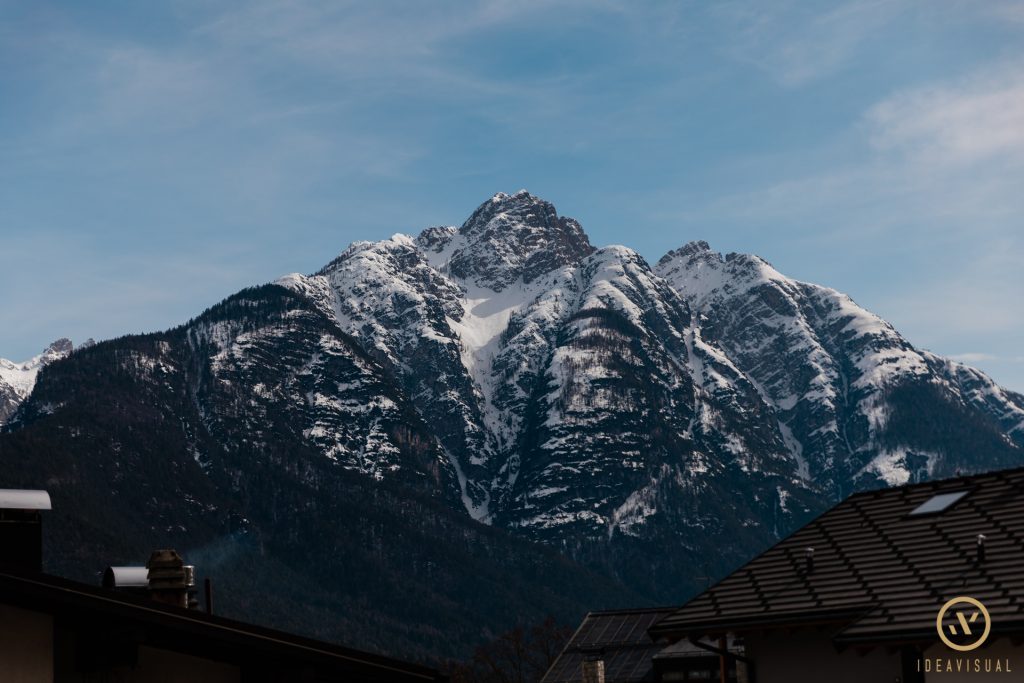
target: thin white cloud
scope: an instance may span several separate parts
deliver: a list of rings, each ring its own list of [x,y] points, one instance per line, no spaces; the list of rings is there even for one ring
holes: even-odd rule
[[[879,150],[909,155],[920,162],[959,165],[1003,159],[1024,161],[1024,65],[1015,63],[950,84],[945,84],[899,93],[873,106],[866,114],[872,142]]]
[[[449,63],[444,59],[452,41],[491,29],[529,21],[551,20],[558,15],[564,23],[597,13],[621,11],[617,2],[588,2],[581,0],[484,0],[480,2],[439,3],[406,2],[342,3],[319,0],[288,0],[284,2],[257,1],[227,11],[197,27],[195,35],[208,38],[227,48],[250,50],[256,60],[270,56],[296,61],[322,72],[340,74],[365,79],[377,79],[385,76],[406,81],[424,77],[441,80],[453,77],[457,82],[466,77],[466,66]],[[480,81],[479,86],[486,88],[490,84]]]
[[[921,227],[931,243],[954,235],[991,233],[996,240],[1006,233],[1009,221],[1018,224],[1024,205],[1021,189],[1024,173],[1024,65],[1018,62],[987,66],[963,78],[897,92],[866,108],[858,123],[817,150],[805,153],[805,159],[791,174],[775,172],[775,181],[722,197],[682,217],[691,220],[730,216],[747,220],[759,218],[793,226],[817,217],[815,236],[826,232],[838,239],[862,240],[868,233],[883,234],[901,225]],[[789,150],[781,158],[760,159],[758,168],[773,169],[793,160]],[[824,226],[819,220],[825,214],[836,218]]]
[[[989,65],[963,77],[894,93],[864,110],[863,118],[842,136],[834,137],[789,174],[780,174],[774,183],[761,185],[695,207],[675,218],[685,224],[698,226],[730,221],[755,226],[764,233],[778,232],[780,241],[799,239],[808,258],[815,254],[821,263],[804,265],[807,278],[842,287],[843,280],[860,283],[861,290],[851,292],[860,302],[892,322],[916,344],[943,354],[968,349],[958,357],[965,362],[981,364],[1021,385],[1017,349],[1022,328],[1020,295],[1024,290],[1024,234],[1021,230],[1024,200],[1024,70],[1018,62]],[[878,271],[874,284],[862,282],[865,273]],[[791,159],[761,160],[765,168]],[[851,272],[836,272],[841,265]]]
[[[95,87],[100,98],[98,111],[110,125],[141,125],[144,119],[163,128],[178,128],[196,124],[224,106],[224,80],[207,61],[195,55],[168,53],[136,46],[114,46],[102,50],[96,56]]]
[[[727,50],[737,59],[751,64],[767,72],[781,84],[788,87],[802,86],[834,73],[849,64],[860,52],[867,41],[909,4],[904,0],[848,0],[822,12],[820,4],[793,2],[760,2],[756,0],[735,0],[715,5],[716,12],[733,28],[730,32],[734,39],[727,44]]]

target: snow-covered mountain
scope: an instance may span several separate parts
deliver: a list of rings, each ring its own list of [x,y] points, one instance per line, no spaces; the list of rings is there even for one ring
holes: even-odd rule
[[[905,424],[912,410],[922,411],[918,418],[943,412],[963,423],[965,417],[982,418],[1001,434],[1015,459],[1013,446],[1024,446],[1024,396],[1002,389],[980,371],[915,348],[888,323],[857,305],[849,296],[829,288],[787,278],[758,256],[714,253],[706,242],[693,242],[664,256],[655,268],[691,305],[707,338],[712,339],[757,387],[763,401],[777,413],[779,428],[794,459],[800,462],[808,476],[839,498],[857,486],[894,485],[960,469],[968,470],[1010,462],[984,462],[971,444],[950,433],[945,440],[923,439]],[[922,393],[929,395],[926,404],[912,407],[907,400]]]
[[[73,349],[72,342],[64,337],[53,342],[40,354],[26,361],[18,363],[0,357],[0,427],[13,415],[17,408],[31,393],[41,368],[55,360],[66,357]]]
[[[1024,399],[973,369],[915,348],[890,325],[832,289],[787,278],[757,256],[716,253],[699,241],[670,252],[653,267],[627,246],[594,247],[577,221],[560,216],[551,204],[524,191],[492,196],[462,224],[351,245],[316,274],[290,274],[269,285],[243,291],[173,331],[105,342],[46,371],[0,443],[0,458],[18,462],[24,476],[107,493],[108,480],[140,509],[138,538],[151,528],[210,534],[209,511],[230,509],[259,528],[269,547],[294,549],[356,539],[385,577],[416,570],[422,591],[441,591],[438,604],[451,605],[462,579],[467,587],[511,569],[512,539],[539,542],[657,602],[679,600],[708,577],[724,572],[854,489],[1024,463]],[[98,469],[75,465],[76,478],[64,478],[33,454],[71,449]],[[482,555],[505,560],[458,578],[468,538],[488,544]],[[337,482],[347,482],[349,501],[377,512],[323,515],[338,504]],[[539,565],[531,558],[515,570],[533,591],[546,580]],[[341,571],[344,552],[317,556],[321,571]],[[74,496],[85,520],[106,501]],[[403,509],[386,533],[375,518]],[[405,518],[421,552],[410,560]],[[544,584],[552,594],[567,594],[567,585]],[[157,492],[146,472],[163,472]],[[442,566],[444,581],[425,579]],[[300,524],[307,513],[327,521]]]
[[[356,243],[314,276],[289,275],[278,282],[309,299],[393,374],[436,435],[459,479],[461,496],[470,516],[545,540],[571,544],[623,534],[642,538],[650,517],[666,506],[698,509],[700,497],[716,490],[724,499],[740,479],[759,493],[723,504],[752,528],[767,520],[774,527],[789,514],[787,500],[807,497],[808,483],[801,477],[779,429],[765,428],[765,407],[754,386],[692,322],[688,304],[635,252],[621,245],[595,250],[575,220],[559,217],[552,205],[524,191],[510,195],[499,193],[481,206],[461,227],[429,228],[415,238],[399,234],[378,243]],[[676,533],[718,526],[718,513],[676,516],[666,525]]]
[[[820,494],[831,500],[858,487],[898,483],[959,469],[998,466],[1019,458],[1024,432],[1024,401],[979,372],[912,347],[890,325],[833,289],[790,280],[757,256],[716,254],[701,241],[668,253],[653,270],[637,252],[618,246],[594,249],[577,221],[559,216],[551,204],[523,191],[492,196],[460,227],[431,227],[416,237],[398,235],[378,243],[357,242],[316,275],[289,275],[278,282],[306,296],[393,373],[437,436],[460,480],[460,494],[471,516],[560,544],[620,533],[642,537],[663,511],[721,488],[722,495],[741,480],[755,492],[732,513],[778,529],[792,501]],[[985,456],[955,450],[956,439],[939,444],[904,423],[920,391],[932,392],[926,403],[948,417],[962,411],[982,420],[1004,442]],[[670,527],[702,526],[701,514],[673,517]]]

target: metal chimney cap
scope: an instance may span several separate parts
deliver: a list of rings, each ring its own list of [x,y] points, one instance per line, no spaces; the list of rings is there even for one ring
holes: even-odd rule
[[[33,510],[51,510],[52,506],[49,494],[44,490],[0,489],[0,509]]]

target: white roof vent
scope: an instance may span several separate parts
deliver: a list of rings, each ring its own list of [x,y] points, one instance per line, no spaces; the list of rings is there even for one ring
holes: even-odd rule
[[[148,569],[144,566],[111,566],[106,569],[104,573],[102,583],[105,588],[143,588],[148,587],[149,583],[148,578]]]
[[[52,508],[50,496],[45,490],[0,489],[0,509],[21,510],[51,510]]]

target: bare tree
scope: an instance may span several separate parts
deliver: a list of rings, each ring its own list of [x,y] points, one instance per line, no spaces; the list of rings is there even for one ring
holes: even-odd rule
[[[529,628],[517,627],[501,635],[493,641],[477,647],[472,658],[465,662],[449,662],[445,667],[453,683],[538,683],[564,647],[572,633],[571,629],[560,624],[552,617],[548,617],[545,621]]]

